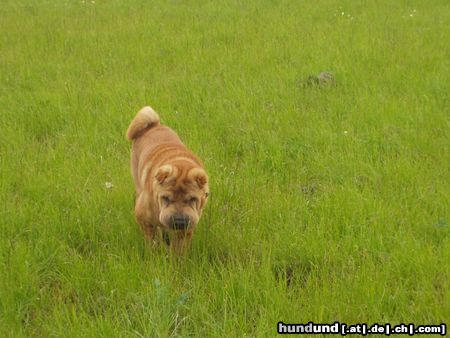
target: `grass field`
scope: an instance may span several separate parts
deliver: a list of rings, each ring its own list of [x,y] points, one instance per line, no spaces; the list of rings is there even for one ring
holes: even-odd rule
[[[450,318],[449,108],[449,33],[450,7],[447,1],[329,1],[180,1],[107,0],[85,1],[1,1],[0,11],[0,335],[4,337],[156,336],[261,337],[276,335],[277,322],[298,323],[316,322],[441,324]],[[162,120],[178,132],[187,145],[204,160],[211,179],[211,197],[188,255],[178,258],[146,245],[133,216],[134,188],[129,169],[129,144],[123,135],[136,112],[147,103],[160,113]],[[328,70],[335,75],[335,86],[304,86],[306,77]]]

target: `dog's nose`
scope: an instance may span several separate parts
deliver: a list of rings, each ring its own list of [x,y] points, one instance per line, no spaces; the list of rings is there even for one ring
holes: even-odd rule
[[[171,217],[171,227],[175,230],[181,230],[186,229],[189,225],[189,217],[184,215],[177,214],[172,216]]]

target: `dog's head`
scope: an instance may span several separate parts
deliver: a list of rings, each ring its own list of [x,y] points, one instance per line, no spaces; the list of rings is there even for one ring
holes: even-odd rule
[[[162,166],[157,170],[154,178],[153,187],[159,206],[159,220],[162,225],[173,230],[186,230],[190,227],[194,227],[198,223],[203,209],[207,201],[209,192],[208,185],[208,178],[205,170],[199,167],[167,164]]]

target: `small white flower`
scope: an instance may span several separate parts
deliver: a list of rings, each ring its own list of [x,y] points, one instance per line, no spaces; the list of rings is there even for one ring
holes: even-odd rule
[[[345,134],[343,135],[345,135],[349,134],[348,133],[347,129],[346,131],[345,129],[343,133]]]
[[[114,186],[112,182],[105,182],[105,185],[106,189],[112,189]]]
[[[408,15],[411,17],[413,17],[413,14]]]
[[[95,4],[95,1],[93,0],[90,2],[93,4]]]
[[[341,15],[344,16],[346,14],[343,12],[341,12]]]

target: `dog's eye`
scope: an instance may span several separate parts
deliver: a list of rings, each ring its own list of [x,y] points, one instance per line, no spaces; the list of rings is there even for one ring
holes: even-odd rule
[[[189,203],[192,204],[194,204],[198,202],[198,198],[196,197],[192,197],[189,199]]]
[[[161,197],[164,203],[169,204],[171,201],[169,196],[163,196]]]

